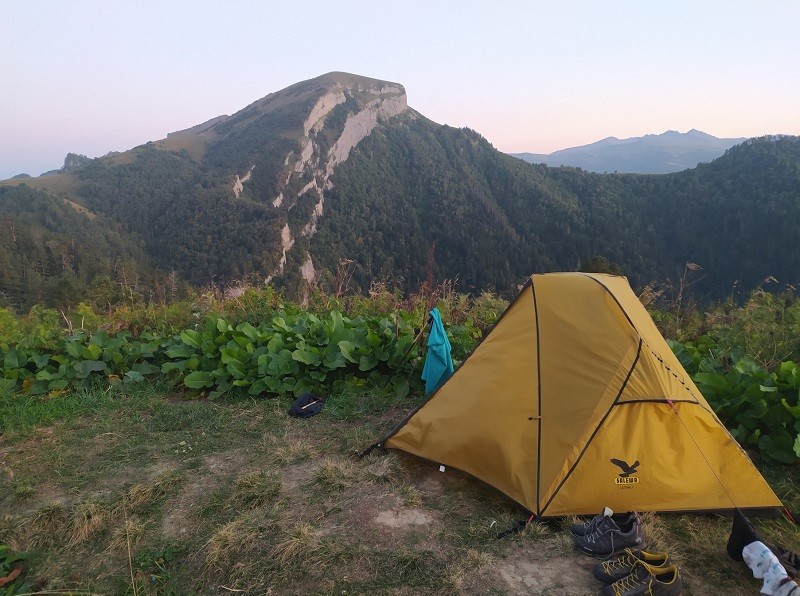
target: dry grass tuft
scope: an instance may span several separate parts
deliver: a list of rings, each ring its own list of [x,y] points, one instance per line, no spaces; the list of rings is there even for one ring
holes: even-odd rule
[[[122,525],[115,527],[112,531],[107,551],[121,551],[126,552],[129,544],[132,549],[140,543],[145,534],[147,523],[144,523],[135,518],[127,518]]]
[[[263,509],[248,511],[216,530],[205,544],[205,568],[211,575],[215,575],[230,568],[232,564],[241,559],[249,559],[257,562],[262,558],[254,552],[258,547],[258,552],[266,551],[268,546],[267,539],[275,532],[280,515],[276,506],[268,510]]]
[[[315,472],[313,478],[314,483],[321,489],[331,492],[341,492],[353,486],[355,482],[355,472],[354,465],[350,462],[336,462],[326,458]]]
[[[272,551],[272,555],[284,566],[293,565],[313,564],[314,555],[320,548],[318,539],[314,532],[313,528],[308,522],[299,522],[288,531],[285,539],[277,544]]]
[[[490,554],[473,549],[468,549],[466,556],[466,564],[469,569],[476,569],[493,564],[493,558]]]
[[[72,513],[71,520],[70,535],[68,541],[69,546],[74,546],[83,542],[93,535],[105,528],[111,519],[112,515],[108,508],[101,504],[93,501],[87,501],[78,504]]]
[[[66,541],[68,535],[69,519],[69,513],[67,509],[64,505],[56,503],[46,506],[38,511],[31,519],[28,528],[31,545],[36,548],[51,548],[60,543]]]
[[[0,543],[5,544],[15,551],[25,550],[27,542],[24,538],[25,534],[22,529],[24,522],[22,517],[16,515],[2,514],[0,517]]]
[[[125,496],[124,500],[128,508],[134,510],[144,508],[165,497],[173,491],[182,481],[184,477],[183,472],[175,471],[169,471],[157,477],[152,484],[138,484],[129,488]]]
[[[235,479],[232,494],[232,499],[251,508],[255,508],[273,504],[280,492],[282,483],[279,475],[275,473],[268,473],[264,471],[255,471],[243,474]]]
[[[125,496],[125,503],[128,508],[135,509],[142,507],[149,503],[153,498],[154,494],[154,490],[152,486],[140,484],[136,484],[129,488]]]
[[[231,564],[238,553],[251,549],[257,543],[260,533],[258,525],[248,513],[224,525],[214,532],[206,545],[205,563],[208,568],[214,570],[222,570]]]
[[[422,504],[422,494],[419,488],[416,486],[404,483],[397,484],[397,491],[405,507],[414,507]]]
[[[289,440],[279,446],[274,446],[267,451],[271,453],[271,460],[278,465],[286,465],[309,460],[315,455],[315,451],[307,442],[298,440]]]
[[[367,472],[372,480],[379,482],[389,482],[396,476],[398,468],[398,461],[396,453],[392,452],[378,459],[366,468]]]
[[[459,592],[462,592],[464,588],[464,583],[468,574],[468,570],[462,562],[448,565],[445,571],[446,575],[445,576],[446,583]]]

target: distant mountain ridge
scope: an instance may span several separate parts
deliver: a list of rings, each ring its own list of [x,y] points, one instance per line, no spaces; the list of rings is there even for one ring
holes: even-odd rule
[[[743,142],[747,138],[718,138],[698,130],[693,129],[685,133],[670,130],[660,134],[652,134],[624,139],[609,137],[587,145],[559,150],[550,154],[516,153],[510,154],[531,163],[543,163],[550,166],[571,166],[598,173],[627,173],[656,174],[673,173],[696,167],[700,163],[712,161],[723,155],[727,149]]]
[[[341,289],[342,279],[350,280],[352,289],[366,292],[376,280],[407,291],[416,289],[428,279],[453,280],[459,290],[510,292],[531,273],[577,269],[598,255],[617,266],[635,285],[676,282],[689,261],[703,268],[691,290],[703,297],[727,297],[733,290],[747,292],[772,275],[783,284],[800,283],[800,137],[755,138],[730,148],[716,160],[676,173],[659,176],[632,174],[596,174],[581,169],[533,165],[500,152],[475,131],[439,125],[408,106],[403,85],[345,73],[330,73],[272,93],[229,116],[221,116],[127,151],[77,163],[51,176],[0,182],[0,301],[24,307],[41,300],[56,305],[87,292],[113,291],[113,282],[121,283],[126,295],[172,296],[185,280],[197,287],[276,286],[289,297],[305,296],[312,285]],[[104,245],[91,246],[92,237],[102,233],[108,240]],[[625,146],[627,141],[605,140],[607,146]],[[21,237],[22,228],[36,232]]]

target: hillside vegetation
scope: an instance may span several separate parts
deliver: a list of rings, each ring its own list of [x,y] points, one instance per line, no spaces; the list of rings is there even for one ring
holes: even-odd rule
[[[296,300],[309,293],[309,283],[336,292],[339,269],[347,265],[351,289],[366,292],[372,280],[382,279],[404,292],[415,291],[425,279],[454,279],[459,291],[496,291],[508,298],[530,273],[578,269],[595,257],[605,258],[641,289],[649,284],[672,285],[676,297],[686,262],[700,266],[705,274],[686,290],[696,300],[744,299],[767,278],[777,279],[781,288],[796,283],[800,262],[800,137],[756,138],[731,148],[719,159],[682,172],[663,175],[594,174],[575,168],[532,165],[499,152],[474,131],[441,126],[405,106],[402,86],[335,72],[270,95],[236,113],[123,153],[100,158],[51,177],[4,182],[2,244],[17,255],[47,254],[52,232],[89,261],[92,250],[105,255],[105,263],[73,272],[56,258],[38,269],[42,282],[23,283],[23,256],[11,259],[0,281],[0,300],[23,313],[34,303],[70,308],[95,287],[112,285],[159,300],[186,281],[197,288],[271,284]],[[24,202],[48,211],[49,223],[24,246],[15,244],[9,230],[23,228],[34,216]],[[351,148],[346,142],[363,123],[375,126]],[[114,246],[92,245],[89,238],[119,236]],[[120,275],[120,259],[137,270]],[[79,205],[89,211],[64,211],[62,204]]]

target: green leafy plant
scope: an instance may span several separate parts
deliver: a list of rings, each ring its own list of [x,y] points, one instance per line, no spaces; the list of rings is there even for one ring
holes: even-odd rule
[[[23,582],[24,571],[21,563],[30,559],[32,553],[22,552],[13,552],[8,545],[0,544],[0,594],[9,596],[20,593],[26,592],[30,590],[30,584],[27,582]]]
[[[672,348],[714,410],[736,439],[745,445],[757,447],[763,455],[781,463],[791,464],[800,463],[800,369],[796,363],[789,361],[782,362],[773,370],[769,370],[748,356],[741,356],[736,360],[720,357],[714,340],[708,336],[702,336],[696,341],[683,344],[671,342]]]

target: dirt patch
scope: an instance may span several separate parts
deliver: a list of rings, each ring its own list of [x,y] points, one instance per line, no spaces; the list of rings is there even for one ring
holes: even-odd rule
[[[543,544],[536,552],[532,552],[499,562],[493,570],[506,585],[509,593],[516,594],[544,595],[567,594],[573,595],[596,594],[601,586],[592,576],[591,569],[593,561],[576,560],[576,557],[564,555],[553,556],[549,549]]]
[[[374,519],[375,523],[397,529],[409,526],[425,526],[430,524],[434,521],[433,516],[419,509],[413,508],[412,509],[386,510],[380,511]]]

